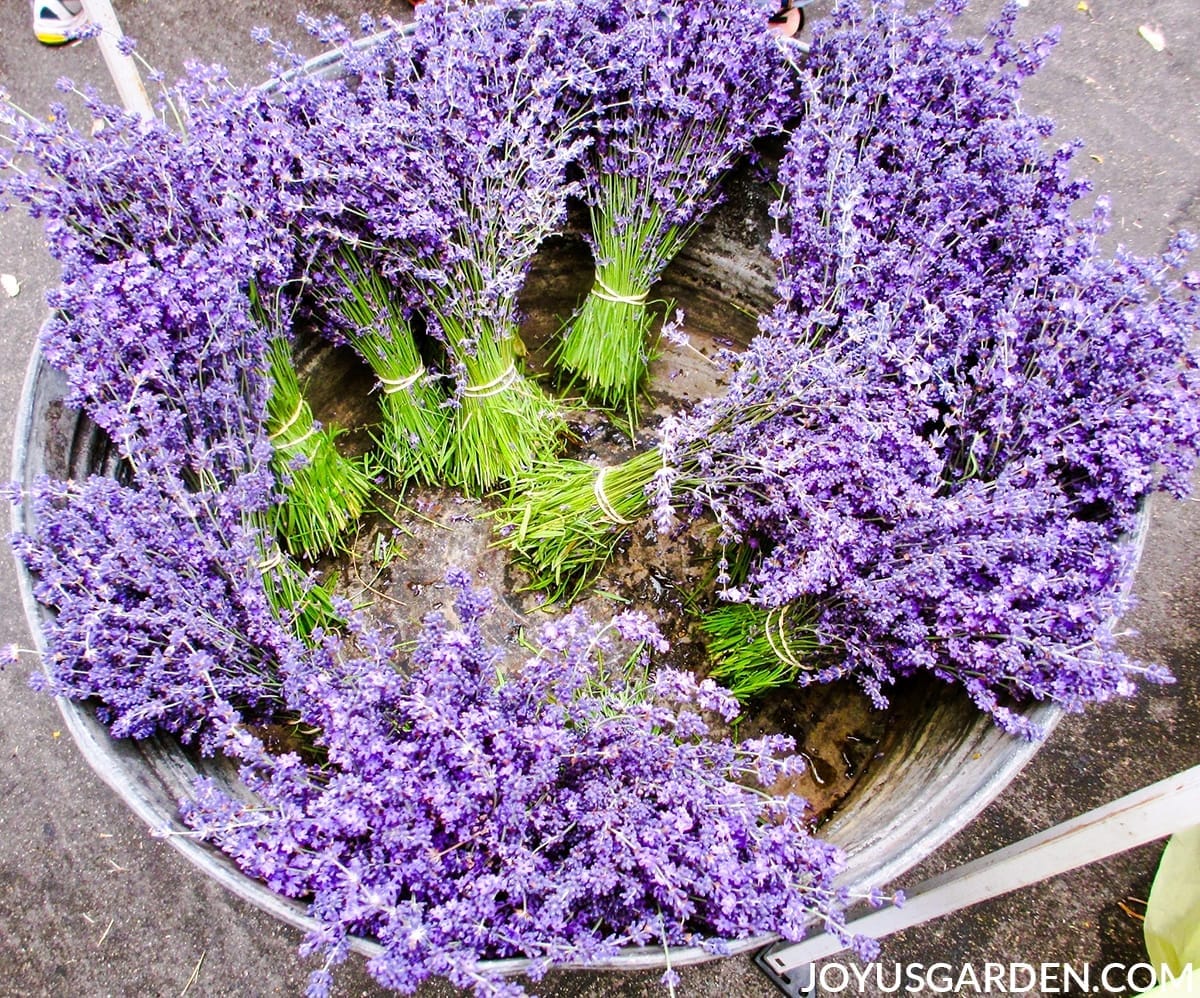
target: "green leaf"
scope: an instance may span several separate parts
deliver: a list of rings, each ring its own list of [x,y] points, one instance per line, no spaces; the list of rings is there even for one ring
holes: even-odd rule
[[[1188,963],[1200,966],[1200,826],[1173,835],[1163,853],[1148,901],[1144,925],[1144,936],[1150,963],[1157,969],[1165,965],[1177,976]],[[1170,986],[1154,990],[1165,994]]]

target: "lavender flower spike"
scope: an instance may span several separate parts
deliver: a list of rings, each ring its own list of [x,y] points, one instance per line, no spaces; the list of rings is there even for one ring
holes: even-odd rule
[[[709,716],[735,717],[737,706],[711,683],[673,670],[652,671],[647,655],[663,641],[646,618],[623,614],[603,624],[571,612],[541,629],[534,656],[497,679],[498,650],[488,646],[479,629],[491,603],[458,572],[449,573],[457,594],[453,615],[430,614],[415,645],[408,679],[395,668],[388,648],[361,658],[333,647],[295,685],[291,706],[320,731],[321,759],[271,753],[246,731],[234,732],[227,750],[237,755],[257,802],[231,798],[203,780],[184,807],[185,821],[282,894],[307,898],[322,926],[309,937],[310,949],[327,957],[311,984],[314,994],[328,992],[328,965],[345,958],[348,933],[368,933],[384,947],[368,968],[383,985],[408,991],[435,974],[482,995],[524,993],[482,967],[486,958],[530,958],[534,980],[555,964],[601,960],[626,945],[701,945],[719,952],[725,940],[768,930],[796,940],[814,920],[844,933],[844,894],[833,882],[843,860],[837,851],[809,834],[804,801],[758,791],[803,766],[786,737],[737,742],[709,737]]]
[[[592,0],[583,6],[596,12],[596,28],[580,40],[586,60],[598,70],[587,122],[594,140],[584,160],[583,198],[589,209],[596,271],[592,289],[568,327],[555,359],[564,372],[581,379],[594,399],[623,411],[635,422],[637,392],[644,381],[653,350],[649,298],[651,287],[719,198],[718,183],[734,162],[748,153],[754,140],[780,130],[789,111],[789,78],[793,75],[784,45],[766,29],[766,18],[774,9],[755,0],[721,0],[701,5],[672,0],[636,0],[618,5]]]

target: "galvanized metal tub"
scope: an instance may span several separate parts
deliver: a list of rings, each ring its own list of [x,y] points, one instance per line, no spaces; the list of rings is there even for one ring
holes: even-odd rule
[[[889,884],[955,834],[1000,793],[1037,751],[1040,743],[1020,741],[1001,732],[988,717],[981,715],[961,692],[932,681],[911,694],[910,723],[891,731],[881,763],[869,769],[819,833],[845,851],[848,863],[843,881],[855,892]],[[225,760],[205,758],[165,736],[138,741],[114,741],[86,704],[59,701],[67,728],[90,765],[149,827],[167,833],[167,841],[200,870],[251,903],[301,930],[315,927],[303,903],[280,896],[242,873],[226,855],[186,834],[176,814],[177,802],[189,794],[196,776],[206,776],[231,789],[236,783],[236,769]],[[773,266],[764,249],[768,230],[764,193],[743,177],[727,201],[669,270],[661,288],[665,296],[687,301],[702,334],[719,339],[729,315],[751,316],[770,307]],[[81,414],[64,406],[65,383],[36,350],[29,365],[19,416],[13,463],[13,479],[26,485],[41,475],[69,478],[113,470],[103,433]],[[588,282],[568,254],[543,261],[540,290],[525,303],[529,312],[551,314]],[[699,948],[632,949],[587,968],[631,970],[702,962],[713,957]],[[22,598],[38,647],[44,650],[43,628],[50,612],[33,599],[31,576],[19,565]],[[1049,734],[1062,712],[1048,703],[1031,707],[1027,715]],[[328,57],[310,63],[304,72],[339,75],[340,58]],[[33,528],[29,506],[14,508],[14,530],[27,533]],[[757,949],[775,938],[759,936],[733,942],[733,953]],[[489,965],[498,972],[521,972],[525,960],[501,960]],[[380,949],[371,939],[357,939],[353,948],[369,956]],[[1135,559],[1146,536],[1144,526],[1129,540]]]

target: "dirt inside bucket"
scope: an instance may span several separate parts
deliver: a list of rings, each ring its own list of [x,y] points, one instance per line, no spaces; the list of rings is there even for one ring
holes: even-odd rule
[[[516,668],[527,654],[518,637],[564,609],[527,590],[528,577],[496,542],[488,512],[498,506],[498,498],[471,499],[447,488],[418,488],[380,504],[395,507],[364,519],[346,554],[320,567],[336,575],[340,592],[365,609],[368,618],[393,628],[401,642],[415,638],[424,615],[442,608],[449,598],[444,581],[448,567],[462,568],[495,595],[496,608],[484,629],[490,641],[508,651],[508,664]],[[572,416],[566,456],[599,464],[615,464],[654,445],[655,429],[664,417],[722,389],[722,372],[712,359],[720,350],[746,343],[756,332],[755,295],[770,296],[770,282],[741,302],[729,284],[745,284],[744,275],[723,275],[716,269],[683,262],[659,286],[674,303],[658,302],[658,309],[682,307],[689,347],[663,343],[651,369],[649,397],[643,401],[641,422],[634,439],[600,412],[585,410]],[[776,731],[792,736],[808,764],[806,774],[774,789],[799,793],[811,802],[815,825],[832,812],[887,750],[889,728],[902,722],[895,709],[880,711],[850,682],[775,691],[747,707],[734,733],[743,738]],[[594,583],[575,603],[600,620],[623,608],[650,614],[672,645],[664,663],[705,674],[707,660],[696,611],[712,604],[713,525],[699,520],[666,537],[658,537],[647,521],[632,528]],[[545,362],[559,328],[589,288],[592,271],[590,252],[580,239],[562,238],[550,242],[540,254],[525,286],[522,331],[531,372],[551,388]],[[351,449],[368,446],[375,407],[373,376],[351,352],[312,345],[299,357],[317,418],[349,429],[344,439]]]

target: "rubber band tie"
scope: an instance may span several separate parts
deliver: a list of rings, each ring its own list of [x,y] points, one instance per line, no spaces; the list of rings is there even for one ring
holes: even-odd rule
[[[395,394],[411,388],[424,374],[426,369],[422,363],[412,374],[399,379],[379,378],[385,395]]]
[[[318,428],[313,423],[303,434],[296,438],[291,440],[287,440],[278,445],[277,449],[281,451],[292,451],[316,433]]]
[[[620,515],[609,500],[605,492],[603,483],[605,476],[612,468],[606,466],[598,471],[593,483],[593,491],[598,506],[607,520],[618,525],[628,525],[635,522]]]
[[[283,555],[279,550],[275,550],[265,559],[257,564],[257,568],[263,572],[269,571],[277,567],[283,563]]]
[[[301,398],[297,403],[296,408],[287,420],[273,432],[269,434],[268,439],[273,441],[285,434],[301,417],[305,408],[305,402]]]
[[[515,364],[511,363],[501,374],[491,381],[483,385],[468,385],[462,391],[462,395],[467,398],[486,398],[500,393],[512,383],[518,375]]]
[[[799,671],[807,671],[810,667],[806,664],[796,659],[789,645],[784,628],[784,619],[791,605],[786,605],[770,612],[767,617],[765,628],[766,638],[772,650],[778,658],[786,664]],[[775,644],[778,638],[779,645]]]
[[[602,278],[597,276],[591,289],[590,294],[603,300],[634,305],[644,304],[648,296],[648,291],[637,295],[622,295],[617,293],[604,282]]]

